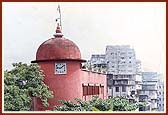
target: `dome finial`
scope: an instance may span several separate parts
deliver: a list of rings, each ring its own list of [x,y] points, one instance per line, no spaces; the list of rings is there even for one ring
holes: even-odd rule
[[[58,3],[58,7],[57,10],[59,13],[59,18],[56,18],[57,26],[56,30],[56,34],[53,35],[56,37],[62,37],[63,35],[61,31],[62,29],[61,18],[61,14],[60,5]],[[60,20],[60,22],[57,21]],[[61,28],[60,29],[60,27],[61,27]]]
[[[54,37],[62,37],[63,35],[61,31],[61,29],[59,25],[59,23],[57,23],[56,34],[55,32]]]

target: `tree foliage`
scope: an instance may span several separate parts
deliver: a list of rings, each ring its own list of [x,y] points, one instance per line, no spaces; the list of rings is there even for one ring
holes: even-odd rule
[[[54,111],[134,111],[140,107],[145,105],[147,103],[137,102],[129,102],[129,100],[123,97],[116,97],[103,100],[103,99],[97,97],[93,97],[93,99],[89,101],[83,101],[80,99],[76,98],[76,103],[70,102],[72,101],[61,100],[62,106],[56,106],[54,107]]]
[[[43,82],[44,76],[43,72],[42,72],[37,64],[32,64],[28,65],[26,64],[22,64],[21,62],[19,63],[14,63],[13,65],[13,69],[9,71],[8,70],[4,71],[4,110],[7,111],[27,111],[31,110],[32,100],[31,101],[31,96],[34,97],[39,97],[41,100],[44,107],[46,107],[49,105],[47,101],[48,98],[52,98],[53,96],[53,92],[49,90],[49,87]]]

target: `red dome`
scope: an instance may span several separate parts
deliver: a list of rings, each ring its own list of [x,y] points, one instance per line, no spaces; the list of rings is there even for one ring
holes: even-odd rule
[[[71,41],[62,37],[60,38],[52,38],[48,40],[41,44],[37,51],[36,55],[36,59],[37,61],[40,60],[50,60],[67,59],[75,59],[80,60],[81,58],[81,56],[79,48]]]
[[[80,61],[84,61],[86,60],[82,60],[81,57],[80,51],[76,44],[69,40],[61,36],[64,36],[62,35],[60,27],[58,26],[56,30],[55,38],[52,38],[42,43],[38,49],[36,55],[36,61],[31,61],[34,62],[44,61],[59,60],[71,60]]]

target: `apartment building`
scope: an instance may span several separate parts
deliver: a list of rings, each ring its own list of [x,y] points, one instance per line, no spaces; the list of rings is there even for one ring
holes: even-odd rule
[[[134,99],[138,99],[137,96],[137,90],[141,89],[141,65],[140,61],[136,59],[135,50],[128,45],[117,46],[119,45],[116,46],[107,46],[106,49],[106,55],[105,59],[107,64],[107,80],[108,92],[108,96],[111,97],[122,96]]]
[[[107,65],[105,61],[105,55],[103,54],[93,54],[91,57],[91,58],[89,61],[88,60],[86,65],[90,66],[90,70],[94,72],[97,72],[106,74],[107,69]]]

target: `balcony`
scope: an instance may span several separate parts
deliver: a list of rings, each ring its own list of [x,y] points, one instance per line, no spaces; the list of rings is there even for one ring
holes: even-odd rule
[[[129,80],[129,79],[132,80],[136,77],[129,75],[119,75],[117,76],[113,76],[113,79],[116,80],[124,79]]]
[[[135,81],[122,80],[114,80],[113,83],[113,85],[135,85]]]

